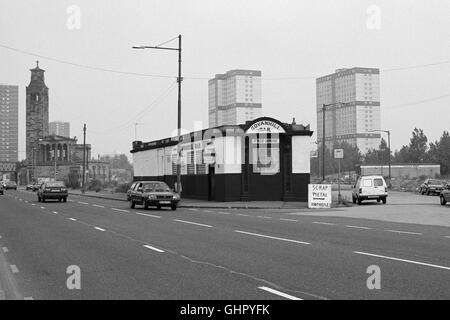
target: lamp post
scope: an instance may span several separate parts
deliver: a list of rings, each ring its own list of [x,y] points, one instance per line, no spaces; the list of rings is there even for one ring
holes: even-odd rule
[[[178,110],[177,133],[177,153],[178,157],[177,158],[177,181],[176,192],[181,193],[181,166],[180,159],[181,161],[180,152],[181,120],[181,83],[183,79],[181,76],[181,50],[182,52],[181,46],[182,36],[178,35],[177,37],[160,44],[156,46],[133,46],[132,49],[154,49],[167,50],[178,51],[178,75],[177,79],[178,85]],[[163,45],[178,38],[178,48],[168,47],[163,47]]]
[[[390,138],[390,131],[388,130],[372,130],[368,132],[382,132],[387,133],[388,137],[388,150],[389,154],[388,157],[389,175],[389,183],[388,185],[390,189],[391,185],[391,155]]]

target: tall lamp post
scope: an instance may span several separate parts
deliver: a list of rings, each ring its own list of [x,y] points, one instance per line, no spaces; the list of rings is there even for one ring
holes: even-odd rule
[[[390,138],[390,131],[388,130],[372,130],[368,132],[382,132],[387,133],[388,137],[388,150],[389,154],[388,157],[389,175],[389,183],[388,185],[390,189],[391,185],[391,155]]]
[[[169,40],[156,46],[133,46],[132,49],[156,49],[167,50],[178,51],[178,75],[177,79],[178,85],[178,112],[177,135],[177,156],[178,154],[177,163],[177,179],[176,192],[181,193],[181,166],[180,147],[181,125],[181,83],[183,79],[181,76],[181,56],[182,46],[181,44],[182,40],[182,36],[178,34],[178,37]],[[178,48],[168,47],[163,47],[163,45],[178,38]]]

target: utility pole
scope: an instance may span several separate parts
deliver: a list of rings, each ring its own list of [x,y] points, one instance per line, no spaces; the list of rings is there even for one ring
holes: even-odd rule
[[[323,104],[322,111],[323,116],[322,129],[323,140],[322,145],[322,182],[325,182],[325,149],[326,151],[325,142],[325,116],[326,106],[327,105]]]
[[[86,166],[85,168],[86,156],[86,124],[84,124],[83,131],[83,167],[82,174],[83,172],[82,181],[82,192],[84,195],[85,191],[85,174]]]
[[[389,175],[389,181],[388,186],[390,189],[391,185],[391,154],[390,137],[390,130],[372,130],[368,132],[382,132],[387,133],[388,137],[388,157]]]
[[[178,36],[156,46],[133,46],[132,49],[152,49],[171,50],[178,51],[178,75],[177,79],[178,87],[178,110],[177,133],[177,156],[178,154],[177,161],[177,175],[176,192],[180,194],[182,189],[181,186],[181,154],[180,156],[181,149],[181,145],[180,147],[181,141],[181,84],[183,79],[181,75],[181,65],[182,37],[183,36],[179,35]],[[178,48],[168,47],[161,47],[165,44],[176,39],[178,38]]]
[[[57,169],[57,144],[55,141],[54,148],[54,181],[56,181]]]

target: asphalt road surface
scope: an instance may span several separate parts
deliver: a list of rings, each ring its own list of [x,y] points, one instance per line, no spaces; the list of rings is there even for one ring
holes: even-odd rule
[[[32,299],[287,299],[450,299],[450,228],[331,216],[335,209],[329,209],[330,216],[312,216],[295,214],[295,210],[178,209],[144,210],[138,206],[130,210],[126,202],[74,196],[70,196],[67,203],[51,202],[39,203],[34,192],[8,190],[0,199],[0,278],[7,298]],[[74,273],[72,267],[79,268],[81,289],[69,289]],[[369,210],[380,210],[385,213],[396,209],[395,205],[371,204]],[[361,206],[350,210],[366,210],[369,206]],[[380,283],[380,289],[373,288],[373,283]],[[381,273],[371,274],[377,267]]]

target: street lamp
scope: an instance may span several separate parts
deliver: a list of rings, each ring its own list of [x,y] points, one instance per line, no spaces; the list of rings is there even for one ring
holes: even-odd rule
[[[390,138],[390,131],[388,130],[372,130],[368,132],[382,132],[387,133],[388,137],[388,150],[389,154],[388,157],[389,175],[389,189],[391,186],[391,155]]]
[[[180,149],[181,123],[181,83],[183,79],[181,76],[181,50],[182,52],[181,46],[182,36],[178,34],[178,37],[174,38],[156,46],[133,46],[132,49],[156,49],[167,50],[178,51],[178,75],[177,79],[178,85],[178,108],[177,141],[178,141],[177,146],[177,152],[178,156],[177,161],[177,179],[176,192],[181,193],[181,166],[180,159],[181,161],[180,153],[181,147]],[[178,38],[178,48],[168,47],[163,47],[161,46],[175,39]]]

